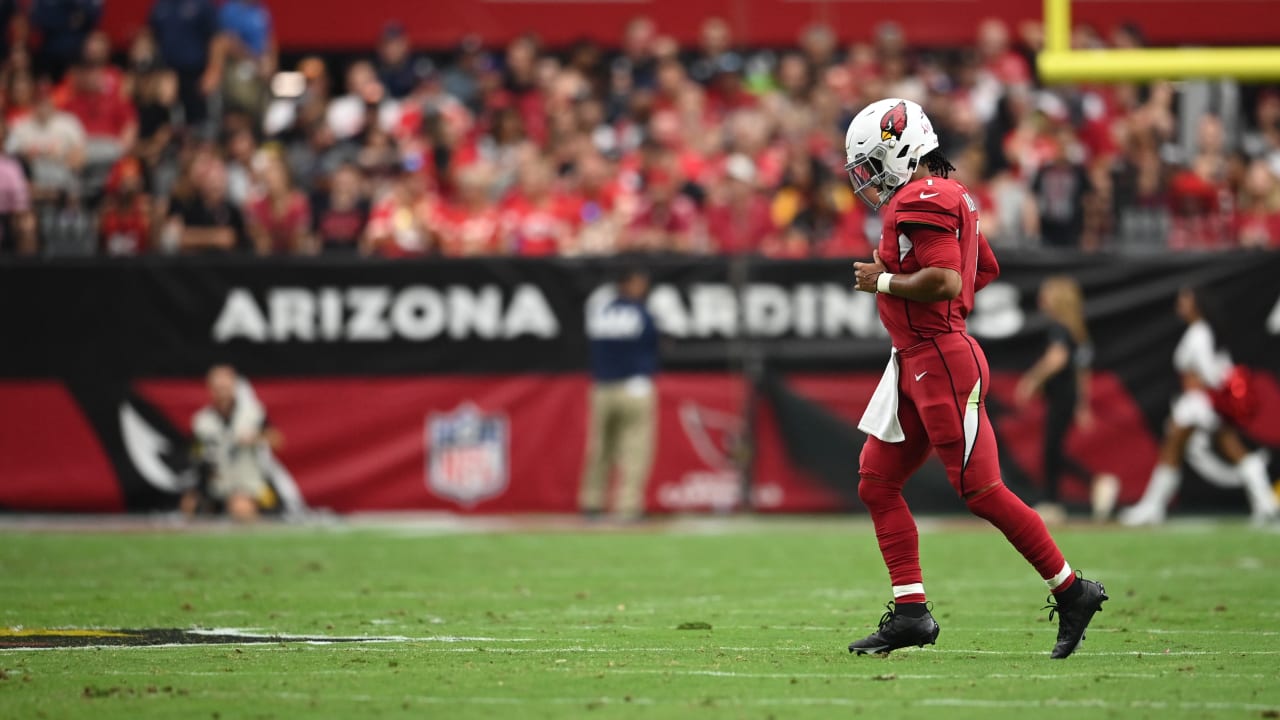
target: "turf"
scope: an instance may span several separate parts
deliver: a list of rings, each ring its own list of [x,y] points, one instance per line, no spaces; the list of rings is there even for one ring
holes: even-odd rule
[[[0,532],[0,628],[257,628],[269,633],[345,636],[402,636],[410,639],[378,643],[318,645],[294,642],[242,645],[0,651],[0,718],[319,718],[323,717],[544,718],[1116,717],[1280,717],[1280,535],[1226,522],[1135,532],[1079,526],[1056,533],[1073,564],[1106,583],[1112,597],[1077,655],[1063,662],[1046,659],[1056,630],[1042,609],[1044,586],[998,534],[974,525],[926,527],[921,537],[926,579],[942,629],[937,649],[900,651],[886,658],[850,657],[844,646],[875,627],[888,585],[867,524],[831,519],[689,523],[622,529],[431,531],[418,528],[277,528],[130,533]]]

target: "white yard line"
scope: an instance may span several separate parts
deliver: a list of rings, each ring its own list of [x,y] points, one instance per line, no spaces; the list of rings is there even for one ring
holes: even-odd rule
[[[712,670],[650,669],[612,668],[607,669],[589,668],[590,672],[603,672],[610,675],[623,674],[715,677],[737,679],[836,679],[861,681],[910,680],[950,680],[963,679],[964,675],[950,674],[919,674],[887,672],[875,675],[854,675],[848,672],[840,673],[813,673],[805,672],[783,673],[740,672]],[[1038,674],[1032,673],[981,673],[984,678],[1032,680],[1089,679],[1099,680],[1112,679],[1166,679],[1173,677],[1196,679],[1273,679],[1277,676],[1260,673],[1206,673],[1169,671],[1164,673],[1100,672]],[[567,671],[583,669],[563,668]]]
[[[931,698],[912,702],[915,705],[929,707],[1017,708],[1124,708],[1147,709],[1210,710],[1237,710],[1266,712],[1275,711],[1280,706],[1253,703],[1206,701],[1150,701],[1144,700],[1122,701],[1109,701],[1097,699],[1063,700],[1059,699],[1037,700],[983,700],[959,698]]]
[[[594,647],[574,646],[554,648],[488,647],[478,648],[456,647],[429,647],[415,648],[416,651],[435,652],[520,654],[525,653],[535,654],[612,653],[623,655],[630,653],[684,653],[704,651],[771,653],[812,652],[822,653],[843,652],[841,648],[801,646],[740,646],[691,645],[675,647],[671,646],[647,647]],[[1207,656],[1267,656],[1280,655],[1280,650],[1243,650],[1239,651],[1209,650],[1164,651],[1156,649],[1145,651],[1109,651],[1093,652],[1086,649],[1081,651],[1082,655],[1130,657]],[[905,652],[936,653],[972,655],[1024,656],[1034,657],[1047,655],[1041,650],[1004,651],[971,649],[909,649]]]
[[[904,673],[890,672],[873,675],[860,675],[849,672],[763,672],[688,669],[674,668],[601,668],[591,667],[557,667],[556,672],[603,672],[609,675],[651,675],[685,677],[708,677],[734,679],[835,679],[855,681],[915,680],[953,680],[964,675],[933,673]],[[1000,679],[1037,680],[1090,679],[1165,679],[1176,677],[1195,680],[1216,679],[1277,679],[1277,674],[1183,671],[1170,670],[1163,672],[1117,672],[1009,673],[983,673],[982,677]],[[173,676],[208,677],[230,676],[227,671],[190,671],[163,668],[150,670],[98,670],[95,674],[118,676],[159,677]],[[305,675],[366,675],[368,670],[338,669],[308,670]],[[299,674],[295,671],[255,669],[251,671],[254,675],[293,676]],[[69,670],[60,672],[40,671],[42,675],[78,676],[84,673]]]
[[[937,697],[912,701],[893,698],[859,699],[836,697],[726,698],[708,698],[718,707],[751,707],[824,706],[862,708],[873,706],[901,707],[905,705],[917,707],[1026,708],[1171,709],[1196,711],[1213,710],[1234,710],[1256,712],[1276,711],[1280,706],[1254,703],[1215,701],[1112,701],[1096,699],[1062,700],[983,700],[949,697]],[[640,705],[691,706],[699,701],[690,699],[598,696],[591,697],[461,696],[338,694],[247,690],[241,693],[213,692],[194,692],[192,697],[267,697],[308,702],[319,700],[361,703],[388,701],[441,705],[576,705],[580,706],[605,705],[615,706]]]
[[[1089,633],[1141,633],[1159,635],[1242,635],[1253,637],[1265,637],[1280,636],[1280,631],[1137,628],[1105,628],[1089,627]],[[810,632],[855,633],[871,628],[871,625],[824,626],[818,625],[790,626],[764,623],[756,625],[724,625],[711,621],[714,630],[784,632]],[[945,628],[949,633],[963,632],[970,633],[1022,633],[1053,629],[1057,626],[1046,622],[1021,627],[987,627],[947,624]],[[572,630],[579,631],[618,630],[653,632],[665,630],[675,630],[674,626],[619,624],[572,625]],[[507,629],[523,632],[546,630],[544,626],[504,626]],[[403,627],[410,627],[412,623],[399,623]]]
[[[630,647],[626,646],[596,647],[577,645],[554,647],[435,647],[387,648],[386,652],[431,652],[525,654],[565,654],[580,653],[597,654],[718,652],[783,653],[837,653],[839,648],[803,645],[726,646],[705,643],[673,646]],[[171,644],[138,646],[122,645],[90,645],[70,647],[38,648],[11,647],[0,648],[0,652],[93,649],[135,649],[187,647],[195,648],[206,647],[277,648],[279,644],[327,646],[342,644],[358,647],[373,644],[401,643],[405,644],[438,643],[446,645],[460,645],[466,643],[534,643],[542,640],[525,637],[465,636],[444,635],[420,637],[387,636],[361,637],[355,641],[335,642],[315,636],[274,635],[280,642],[239,644],[233,641],[225,643]],[[1085,655],[1128,657],[1209,656],[1280,656],[1280,650],[1176,650],[1152,648],[1147,650],[1109,651],[1081,651]],[[912,652],[972,655],[1021,656],[1043,656],[1042,650],[996,650],[953,648],[907,649]],[[204,634],[227,634],[244,633],[243,629],[192,630]],[[561,641],[576,642],[584,638],[555,638]],[[1011,629],[1010,632],[1024,632],[1030,629]],[[841,628],[841,632],[854,631]]]

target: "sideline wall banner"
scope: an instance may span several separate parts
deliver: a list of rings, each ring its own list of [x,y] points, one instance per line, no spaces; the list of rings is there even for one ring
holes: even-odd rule
[[[617,262],[508,260],[377,262],[149,259],[137,262],[0,262],[0,508],[19,510],[114,511],[173,507],[187,459],[185,445],[191,413],[203,400],[202,375],[212,362],[232,362],[249,377],[288,440],[281,456],[310,505],[346,510],[445,508],[466,511],[572,511],[586,430],[584,306],[606,293]],[[656,259],[650,306],[664,332],[660,447],[649,504],[657,511],[724,509],[741,499],[740,463],[750,460],[751,504],[761,510],[812,511],[858,508],[854,486],[859,437],[833,451],[835,470],[817,471],[786,440],[810,429],[810,405],[843,422],[855,420],[878,377],[889,349],[871,297],[851,290],[847,261],[788,262]],[[1043,348],[1045,323],[1035,312],[1036,287],[1047,274],[1067,271],[1082,280],[1097,353],[1094,410],[1102,422],[1090,433],[1073,432],[1067,449],[1091,470],[1120,474],[1129,500],[1146,480],[1176,381],[1170,358],[1182,328],[1171,310],[1181,285],[1205,281],[1223,309],[1223,328],[1237,361],[1265,371],[1259,389],[1263,411],[1248,429],[1256,441],[1280,446],[1280,255],[1250,253],[1139,258],[1002,253],[1003,276],[981,294],[969,327],[985,347],[993,369],[992,414],[1004,444],[1006,474],[1013,485],[1038,482],[1042,407],[1012,408],[1012,385]],[[960,508],[927,468],[912,492],[933,509]],[[1187,482],[1183,500],[1206,506],[1243,506],[1241,499]],[[1068,493],[1080,497],[1084,485],[1068,482]],[[754,381],[763,391],[753,398],[745,389]]]

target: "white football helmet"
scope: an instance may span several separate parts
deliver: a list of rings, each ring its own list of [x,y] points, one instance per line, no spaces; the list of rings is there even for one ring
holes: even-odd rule
[[[900,187],[908,182],[924,156],[939,146],[939,141],[930,121],[918,103],[898,98],[889,98],[872,103],[855,115],[848,128],[846,136],[846,169],[858,197],[875,211],[884,205]],[[876,188],[878,197],[873,200],[866,192],[870,188]]]

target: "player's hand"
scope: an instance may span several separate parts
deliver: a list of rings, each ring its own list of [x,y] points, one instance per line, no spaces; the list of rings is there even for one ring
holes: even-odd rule
[[[878,250],[873,250],[873,262],[869,263],[859,262],[854,262],[856,284],[854,289],[865,292],[872,293],[877,293],[877,280],[880,274],[887,271],[879,256]]]

